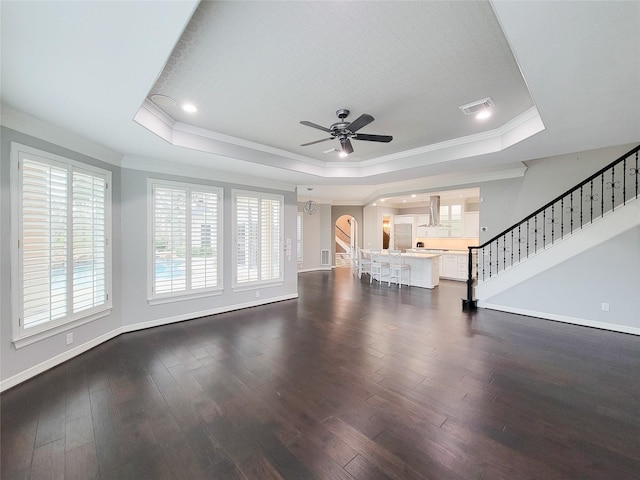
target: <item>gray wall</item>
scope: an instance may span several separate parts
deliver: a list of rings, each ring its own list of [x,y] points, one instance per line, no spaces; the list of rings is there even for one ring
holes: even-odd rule
[[[628,232],[578,255],[531,279],[486,300],[491,305],[511,311],[518,310],[546,318],[558,319],[586,325],[598,322],[620,331],[618,326],[640,328],[640,234],[637,227]],[[529,168],[523,178],[483,183],[479,185],[483,201],[480,207],[480,225],[488,228],[486,232],[480,232],[480,242],[483,243],[587,178],[637,145],[632,144],[535,160],[527,162]],[[610,312],[603,312],[600,304],[604,302],[609,303],[611,308]],[[589,235],[589,230],[577,233]]]
[[[282,194],[284,198],[284,239],[290,238],[295,248],[297,207],[295,192],[278,191],[169,175],[162,175],[130,169],[123,169],[24,134],[3,127],[1,132],[0,203],[0,265],[2,273],[0,280],[0,381],[12,385],[16,378],[24,379],[42,370],[44,365],[50,367],[88,348],[120,333],[148,326],[193,318],[203,315],[297,296],[297,274],[295,249],[290,262],[284,259],[284,282],[280,285],[242,291],[232,292],[232,211],[231,192],[233,188]],[[10,194],[10,141],[14,141],[112,171],[112,223],[113,275],[112,283],[113,309],[110,315],[71,329],[18,349],[12,343],[10,232],[8,227],[11,213]],[[223,242],[223,271],[224,291],[218,295],[154,305],[147,303],[148,214],[147,181],[149,177],[224,187]],[[68,347],[65,342],[68,331],[74,331],[74,343]]]
[[[610,325],[615,330],[619,326],[633,327],[640,330],[640,226],[580,254],[531,279],[488,300],[490,303],[513,308],[571,318]],[[603,302],[608,303],[610,309],[607,313],[601,307]]]
[[[484,242],[503,231],[579,183],[636,146],[638,144],[630,144],[533,160],[526,162],[528,168],[524,177],[483,183],[479,185],[482,202],[480,206],[480,243]],[[482,232],[482,227],[486,227],[486,231]]]
[[[1,136],[0,147],[1,162],[0,171],[0,222],[3,226],[0,232],[0,264],[2,274],[0,280],[0,380],[4,380],[37,365],[94,340],[118,328],[122,320],[122,300],[119,287],[121,278],[121,217],[120,196],[121,172],[119,168],[112,165],[7,128],[2,127],[0,131]],[[11,211],[10,188],[10,145],[12,141],[101,168],[112,172],[112,251],[113,259],[112,274],[113,278],[112,291],[114,307],[111,314],[89,323],[73,328],[74,344],[66,346],[66,331],[57,334],[16,350],[12,342],[11,279],[10,223]]]
[[[363,243],[364,221],[363,206],[353,206],[333,205],[331,208],[331,253],[332,265],[335,265],[335,241],[334,229],[337,219],[344,215],[349,215],[355,218],[357,222],[357,228],[358,244],[357,246],[362,248]]]
[[[296,207],[295,192],[285,192],[203,180],[186,177],[171,176],[127,169],[122,170],[122,228],[123,234],[121,294],[123,311],[123,325],[132,325],[168,319],[193,318],[217,309],[221,310],[293,295],[297,294],[297,275],[295,251],[290,262],[285,259],[284,285],[267,286],[249,290],[233,292],[231,288],[233,267],[232,263],[233,235],[231,189],[238,189],[283,194],[285,201],[284,239],[291,239],[292,245],[295,250],[296,227]],[[148,224],[147,180],[151,178],[224,187],[223,242],[223,278],[224,290],[222,294],[150,306],[147,300],[147,292]],[[256,290],[260,290],[260,297],[256,297]]]
[[[318,210],[315,214],[311,215],[304,213],[304,202],[298,202],[298,211],[302,212],[303,220],[303,261],[299,268],[300,271],[306,271],[315,270],[326,267],[321,265],[321,250],[325,249],[330,250],[332,242],[332,230],[330,225],[331,219],[331,205],[327,204],[318,204]]]

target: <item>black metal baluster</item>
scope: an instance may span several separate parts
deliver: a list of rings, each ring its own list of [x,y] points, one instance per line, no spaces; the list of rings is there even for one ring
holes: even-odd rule
[[[560,238],[562,239],[564,236],[564,196],[561,200],[561,224],[560,222],[561,228],[561,234]]]
[[[590,214],[591,218],[589,219],[589,223],[593,223],[593,181],[592,179],[589,183],[591,184],[591,195],[589,198],[589,202],[591,205],[591,212]]]
[[[537,249],[538,229],[538,217],[536,214],[534,224],[534,253],[537,253]]]
[[[583,224],[583,205],[584,201],[583,194],[583,187],[581,184],[580,191],[580,228],[582,228]]]
[[[636,152],[636,198],[638,195],[638,152]]]
[[[571,193],[570,202],[570,233],[573,233],[573,212],[574,214],[573,207],[573,192]]]
[[[551,241],[552,245],[554,243],[555,233],[555,204],[553,204],[552,206],[551,229]]]
[[[513,266],[514,247],[513,234],[514,236],[514,231],[512,228],[511,233],[511,247],[510,258],[511,258],[510,262],[510,266]]]
[[[623,161],[622,178],[623,176],[623,205],[626,205],[626,174],[625,176],[626,168],[626,163],[627,157],[625,157]]]
[[[526,255],[528,258],[529,254],[529,243],[530,233],[529,222],[529,218],[527,221],[527,227],[526,246]]]
[[[546,248],[546,208],[545,208],[542,213],[543,213],[542,224],[542,249]]]
[[[612,201],[612,211],[616,210],[615,209],[615,166],[616,165],[612,166],[611,175],[611,189],[612,193],[611,197]]]
[[[489,278],[491,278],[492,274],[492,256],[491,243],[489,246]]]
[[[519,223],[518,226],[518,260],[520,263],[521,259],[521,223]]]
[[[601,207],[600,216],[602,217],[604,213],[604,184],[605,176],[604,172],[603,172],[600,177],[601,177]]]

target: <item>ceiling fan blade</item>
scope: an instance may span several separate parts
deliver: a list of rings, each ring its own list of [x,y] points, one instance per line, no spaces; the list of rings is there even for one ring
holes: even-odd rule
[[[300,123],[303,125],[307,126],[328,132],[330,133],[331,131],[330,129],[316,124],[312,122],[306,121],[301,121]]]
[[[348,129],[353,133],[365,126],[374,121],[374,117],[368,114],[363,114],[355,120],[349,124]]]
[[[351,138],[353,138],[357,140],[361,140],[379,142],[383,142],[387,143],[392,141],[393,137],[388,135],[384,135],[362,134],[356,134],[356,135]]]
[[[347,154],[351,154],[354,151],[351,143],[349,139],[348,138],[344,140],[340,140],[340,142],[342,146],[342,151]]]
[[[332,137],[328,138],[327,138],[302,144],[299,146],[307,146],[333,139]]]

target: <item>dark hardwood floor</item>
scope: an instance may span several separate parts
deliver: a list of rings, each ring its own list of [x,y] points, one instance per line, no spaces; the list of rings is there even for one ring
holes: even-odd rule
[[[389,479],[640,479],[640,341],[638,337],[485,310],[470,317],[461,312],[460,297],[464,295],[464,283],[444,281],[433,291],[417,288],[390,288],[357,280],[345,269],[300,274],[298,299],[123,335],[4,393],[1,398],[1,476],[3,480],[32,478],[103,479]]]

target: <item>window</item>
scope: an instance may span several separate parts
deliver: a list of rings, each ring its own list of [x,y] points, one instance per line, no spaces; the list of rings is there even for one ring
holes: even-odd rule
[[[283,277],[282,252],[283,223],[282,219],[283,205],[283,196],[233,190],[233,197],[234,206],[233,210],[235,231],[234,286],[241,286],[282,281]]]
[[[16,143],[11,143],[12,171],[16,173],[12,178],[13,211],[12,232],[18,255],[12,271],[16,287],[13,301],[16,320],[13,338],[18,346],[30,343],[24,338],[39,339],[35,335],[78,320],[88,321],[106,315],[111,307],[109,295],[111,284],[111,248],[109,244],[111,221],[110,172]]]
[[[151,244],[150,300],[169,299],[174,297],[207,295],[222,289],[221,274],[221,228],[222,188],[152,180],[150,184],[151,214]]]
[[[296,245],[297,263],[303,263],[303,216],[301,212],[297,212],[296,236]]]
[[[451,205],[440,205],[440,218],[439,237],[460,237],[462,233],[462,204],[455,204]]]

